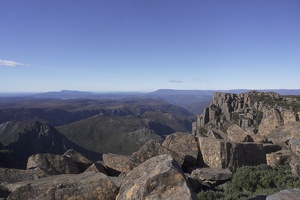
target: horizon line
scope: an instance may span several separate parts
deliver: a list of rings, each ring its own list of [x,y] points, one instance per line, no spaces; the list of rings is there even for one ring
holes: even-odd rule
[[[0,94],[33,94],[52,93],[71,92],[80,92],[93,93],[97,94],[101,93],[105,94],[106,93],[149,93],[158,91],[163,90],[184,91],[226,91],[245,90],[254,90],[263,91],[268,90],[266,91],[279,90],[300,90],[300,88],[297,89],[293,88],[294,89],[284,88],[270,89],[266,88],[262,89],[250,89],[246,88],[226,89],[178,89],[164,88],[160,88],[162,89],[150,90],[142,90],[138,91],[134,90],[129,90],[125,91],[119,90],[97,91],[81,90],[73,90],[65,89],[53,91],[0,91]]]

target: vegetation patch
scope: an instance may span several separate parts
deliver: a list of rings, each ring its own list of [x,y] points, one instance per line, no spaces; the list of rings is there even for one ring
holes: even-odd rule
[[[245,166],[238,169],[234,175],[231,182],[227,183],[224,188],[219,191],[206,191],[198,193],[199,199],[226,199],[230,200],[239,199],[246,199],[260,195],[267,195],[275,193],[285,189],[296,188],[300,188],[300,180],[292,175],[291,170],[289,165],[280,166],[273,168],[267,165],[260,165],[256,166]]]

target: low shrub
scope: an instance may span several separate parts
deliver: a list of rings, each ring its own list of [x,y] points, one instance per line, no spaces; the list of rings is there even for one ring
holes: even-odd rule
[[[274,168],[267,165],[259,165],[257,166],[246,166],[239,168],[233,176],[232,180],[226,184],[226,188],[221,192],[210,191],[200,192],[198,195],[199,199],[226,199],[230,200],[241,199],[245,199],[260,195],[267,195],[275,193],[281,190],[293,188],[300,188],[300,180],[292,175],[291,170],[289,165],[279,166]]]

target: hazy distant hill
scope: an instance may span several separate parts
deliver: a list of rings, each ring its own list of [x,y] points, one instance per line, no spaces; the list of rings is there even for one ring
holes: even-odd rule
[[[76,91],[68,90],[63,90],[59,92],[51,92],[41,93],[33,95],[34,97],[43,98],[58,98],[62,99],[79,98],[88,98],[96,94],[93,93],[91,92]]]

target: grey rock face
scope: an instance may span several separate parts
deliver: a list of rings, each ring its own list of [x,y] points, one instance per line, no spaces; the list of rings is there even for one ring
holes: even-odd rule
[[[45,170],[50,174],[52,175],[61,174],[74,174],[78,173],[78,169],[77,167],[71,158],[65,156],[49,154],[37,154],[29,157],[28,160],[27,165],[27,169],[33,169],[38,167]]]
[[[153,199],[172,200],[183,199],[183,198],[187,200],[192,199],[197,199],[195,194],[189,187],[187,183],[184,175],[181,169],[178,164],[171,156],[167,155],[162,155],[155,157],[151,158],[134,169],[126,176],[120,188],[117,200],[136,199]]]

